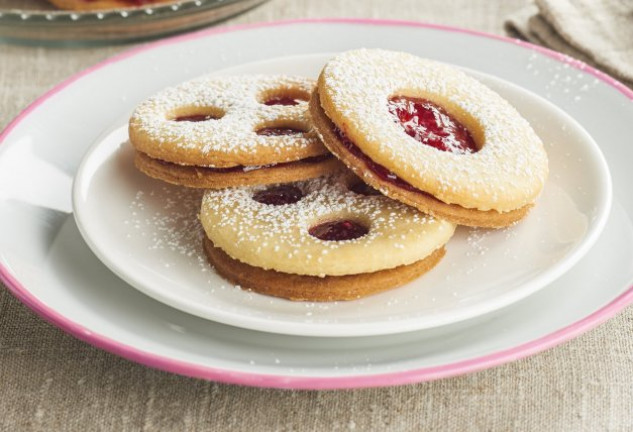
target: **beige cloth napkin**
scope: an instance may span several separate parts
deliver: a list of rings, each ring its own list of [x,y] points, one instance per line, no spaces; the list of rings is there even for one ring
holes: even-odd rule
[[[536,1],[506,18],[505,30],[512,36],[521,38],[533,43],[539,44],[564,53],[597,67],[608,73],[633,88],[633,0],[534,0]]]

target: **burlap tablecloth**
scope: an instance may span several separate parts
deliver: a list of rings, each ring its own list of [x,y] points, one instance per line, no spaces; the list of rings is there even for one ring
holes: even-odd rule
[[[247,388],[186,378],[147,368],[94,348],[69,336],[43,321],[0,287],[0,431],[110,430],[114,431],[193,430],[197,431],[306,430],[324,431],[345,430],[412,431],[416,430],[485,431],[513,430],[548,431],[633,431],[633,308],[629,309],[609,322],[573,341],[533,357],[471,375],[400,387],[343,391],[288,391]],[[524,0],[401,0],[392,2],[388,0],[273,0],[229,22],[238,23],[304,17],[347,16],[412,19],[458,26],[502,34],[504,17],[526,4]],[[4,126],[25,106],[50,87],[72,74],[126,48],[122,46],[71,50],[0,45],[0,126]]]

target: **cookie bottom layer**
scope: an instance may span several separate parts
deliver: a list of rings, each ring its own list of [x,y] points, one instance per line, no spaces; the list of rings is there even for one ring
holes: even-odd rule
[[[411,264],[374,272],[355,275],[318,277],[283,273],[272,270],[266,270],[246,264],[232,258],[219,248],[215,247],[211,240],[204,238],[204,250],[209,261],[220,275],[243,288],[266,295],[274,296],[296,301],[316,301],[314,302],[353,300],[401,286],[417,278],[431,269],[438,263],[445,254],[445,248],[441,247],[422,260]]]
[[[360,178],[371,186],[379,190],[391,198],[416,208],[421,211],[439,218],[461,225],[489,228],[500,228],[508,226],[522,219],[528,212],[532,206],[531,204],[508,212],[500,212],[493,210],[484,211],[466,208],[456,204],[448,204],[423,191],[415,192],[401,188],[394,184],[383,180],[367,167],[364,161],[353,154],[347,149],[335,131],[336,126],[323,110],[317,89],[315,89],[311,98],[309,108],[313,123],[321,138],[328,149]]]
[[[140,171],[149,176],[172,184],[194,188],[219,189],[230,187],[276,184],[305,180],[332,173],[345,168],[336,158],[332,157],[317,161],[297,161],[243,171],[234,171],[224,172],[204,167],[180,165],[153,158],[144,153],[137,151],[135,157],[135,165]]]

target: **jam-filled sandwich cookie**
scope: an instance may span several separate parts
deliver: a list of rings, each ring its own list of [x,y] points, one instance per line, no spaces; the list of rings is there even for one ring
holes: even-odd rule
[[[74,10],[98,10],[115,9],[141,7],[155,5],[155,4],[175,2],[177,0],[47,0],[52,4],[61,9]]]
[[[321,73],[310,103],[310,110],[316,130],[328,148],[366,182],[390,197],[441,218],[463,225],[486,227],[503,227],[518,221],[526,214],[543,188],[548,172],[548,160],[541,141],[525,119],[503,98],[487,87],[453,67],[404,53],[379,50],[357,50],[340,54],[326,64]]]
[[[208,191],[203,197],[200,219],[207,236],[204,247],[209,260],[219,274],[234,283],[260,293],[293,300],[312,301],[330,301],[355,299],[405,284],[431,269],[444,255],[444,245],[453,234],[455,226],[448,222],[433,218],[376,192],[357,179],[351,180],[340,174],[289,184]]]
[[[314,131],[307,110],[307,104],[314,82],[307,78],[255,75],[231,77],[206,76],[166,89],[139,105],[134,112],[129,123],[130,141],[137,151],[135,161],[136,167],[149,176],[174,184],[200,188],[221,188],[235,186],[267,184],[309,179],[340,169],[342,165],[326,149]]]

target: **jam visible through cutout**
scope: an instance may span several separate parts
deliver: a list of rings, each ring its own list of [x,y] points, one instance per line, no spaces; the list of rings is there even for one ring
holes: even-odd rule
[[[263,103],[268,106],[279,105],[290,106],[294,106],[299,104],[303,99],[287,96],[280,95],[278,96],[273,96],[264,101]]]
[[[468,129],[447,112],[444,108],[426,99],[401,96],[391,97],[388,103],[388,108],[395,121],[400,124],[406,133],[421,143],[435,148],[439,150],[460,154],[475,153],[478,149]]]
[[[175,117],[172,121],[181,122],[201,122],[211,120],[216,120],[220,118],[220,117],[210,114],[194,114],[192,115],[188,115]]]
[[[271,205],[284,205],[296,203],[303,197],[303,193],[300,188],[292,185],[278,185],[280,186],[275,186],[256,192],[253,196],[253,200],[254,200],[260,203]]]
[[[357,239],[367,234],[369,230],[364,226],[352,220],[342,219],[344,220],[335,220],[322,223],[311,227],[308,231],[310,235],[321,240],[330,241],[339,241]]]
[[[257,135],[266,136],[282,136],[302,134],[304,133],[304,131],[296,128],[288,127],[265,127],[256,131]]]

